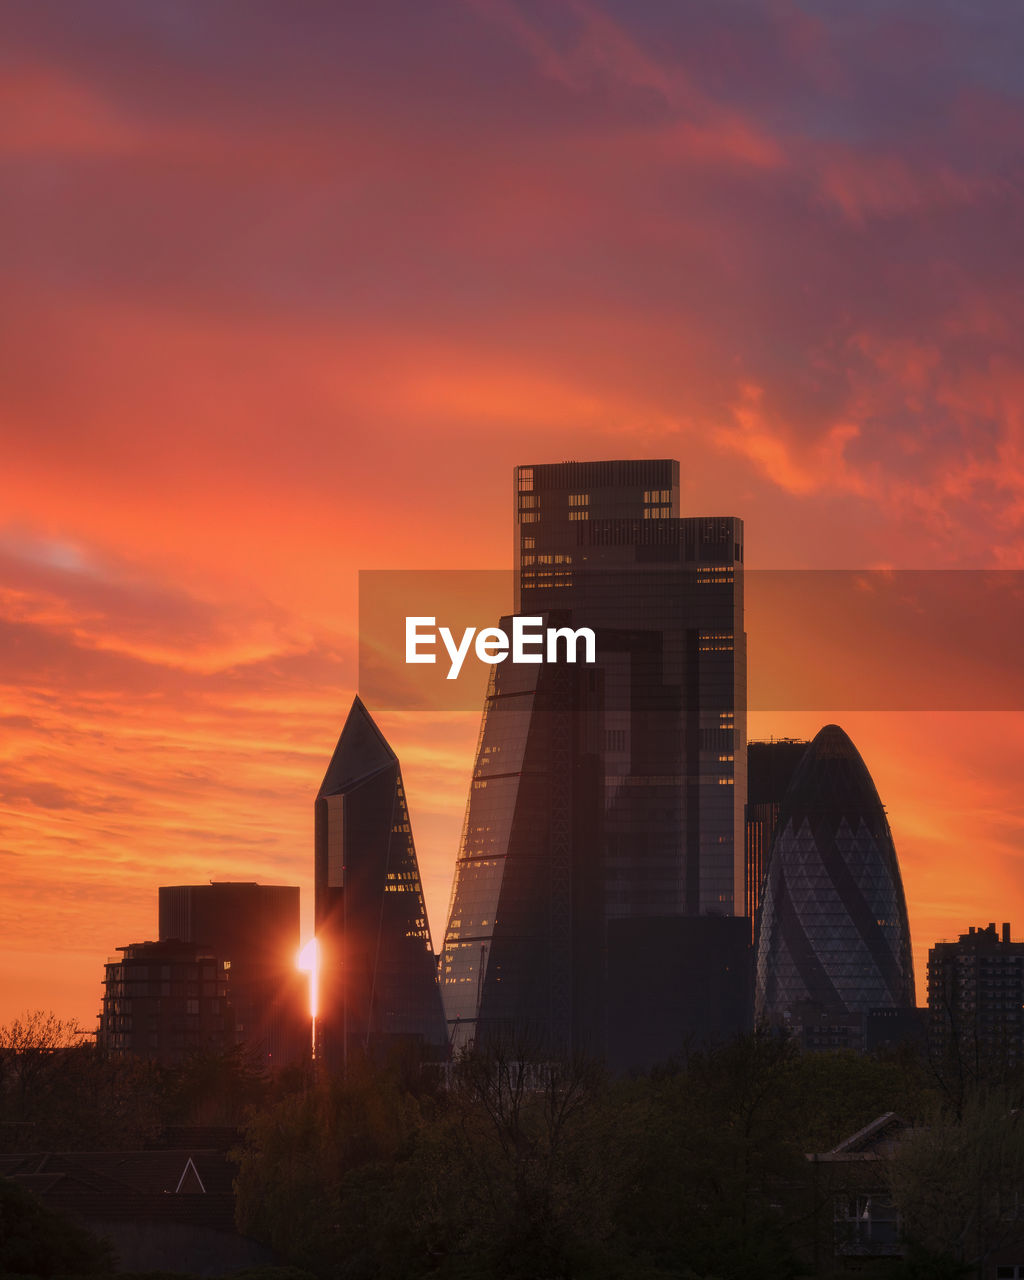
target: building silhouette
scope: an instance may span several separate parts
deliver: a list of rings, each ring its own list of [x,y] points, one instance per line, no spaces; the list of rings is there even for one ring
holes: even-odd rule
[[[603,905],[598,861],[602,782],[600,771],[601,716],[599,672],[564,666],[505,664],[494,667],[487,696],[456,873],[443,958],[443,987],[451,1040],[457,1049],[476,1037],[478,1023],[527,1050],[543,1053],[591,1043],[598,1033],[603,936]]]
[[[765,876],[756,951],[756,1017],[772,1026],[791,1030],[809,1048],[864,1047],[867,1016],[873,1009],[914,1008],[914,982],[908,917],[897,858],[885,813],[865,764],[847,735],[836,725],[827,725],[812,740],[795,772],[781,807]]]
[[[299,887],[221,882],[159,888],[159,940],[133,943],[117,949],[121,954],[106,961],[98,1040],[109,1052],[134,1054],[172,1065],[198,1051],[222,1052],[242,1044],[263,1065],[274,1069],[308,1056],[309,1034],[308,997],[294,965],[299,944]]]
[[[1011,940],[1009,923],[1004,923],[1000,932],[992,922],[985,927],[972,927],[955,942],[938,942],[930,949],[928,964],[928,1035],[930,1051],[936,1059],[958,1068],[962,1074],[974,1078],[1024,1062],[1024,942]]]
[[[133,1055],[172,1066],[197,1053],[225,1051],[235,1044],[234,1017],[230,1002],[230,973],[219,956],[210,949],[182,941],[147,941],[116,948],[121,954],[107,959],[97,1042],[102,1049],[115,1056]]]
[[[700,1020],[697,1006],[678,999],[693,948],[686,943],[687,924],[698,918],[724,920],[743,910],[742,806],[745,796],[745,644],[742,603],[743,522],[731,517],[679,518],[679,463],[657,459],[521,466],[514,469],[515,611],[555,626],[590,627],[597,637],[593,666],[496,664],[488,687],[446,933],[442,974],[446,1013],[456,1046],[490,1034],[522,1033],[551,1052],[577,1048],[641,1066],[655,1059],[666,1041],[683,1042]],[[637,922],[656,922],[665,963],[655,971],[635,949]],[[738,932],[733,921],[702,927],[703,945],[734,957]],[[628,1016],[629,991],[642,990],[653,1013],[639,1030]]]
[[[315,801],[315,930],[320,950],[318,1023],[323,1057],[329,1068],[342,1069],[354,1054],[376,1054],[403,1043],[425,1056],[443,1057],[447,1042],[436,968],[399,762],[358,696],[354,701]]]
[[[300,891],[298,887],[238,882],[215,882],[199,885],[162,886],[158,890],[160,940],[194,943],[214,953],[229,972],[235,1042],[247,1045],[267,1067],[280,1067],[308,1057],[310,1014],[306,982],[296,971],[296,958],[300,944]]]
[[[770,845],[777,825],[782,802],[792,777],[804,754],[808,742],[790,739],[751,741],[747,747],[747,797],[745,809],[745,913],[755,928]]]
[[[614,962],[609,965],[607,980],[607,1016],[609,1028],[606,1062],[614,1072],[644,1071],[657,1064],[682,1060],[689,1051],[721,1045],[752,1029],[752,959],[749,921],[744,917],[704,916],[698,917],[661,916],[625,918],[609,922],[609,950]]]

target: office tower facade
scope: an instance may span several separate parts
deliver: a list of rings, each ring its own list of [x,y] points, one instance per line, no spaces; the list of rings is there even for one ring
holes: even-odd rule
[[[788,1029],[811,1046],[823,1027],[831,1047],[863,1047],[867,1015],[872,1009],[914,1008],[914,980],[908,916],[897,858],[885,813],[868,770],[849,737],[836,725],[827,725],[813,739],[796,770],[782,804],[765,878],[756,951],[756,1016],[771,1026]]]
[[[505,663],[493,668],[488,689],[451,902],[443,961],[442,986],[452,1045],[459,1049],[476,1037],[479,1024],[521,1045],[525,1051],[562,1053],[592,1042],[597,1033],[603,910],[600,879],[594,874],[600,834],[602,727],[599,673],[583,668]]]
[[[755,929],[770,844],[777,826],[782,802],[791,780],[803,756],[807,742],[790,739],[748,742],[747,751],[747,799],[744,812],[745,840],[745,913]]]
[[[158,889],[160,941],[194,943],[216,954],[229,970],[235,1042],[247,1045],[268,1068],[284,1066],[308,1057],[310,1016],[306,986],[295,966],[300,943],[300,891],[298,887],[236,882],[213,882],[200,885],[163,886]]]
[[[955,1062],[958,1072],[975,1077],[1010,1066],[1019,1066],[1024,1059],[1024,942],[1011,940],[1010,924],[1004,923],[1000,932],[992,922],[985,927],[972,927],[955,942],[937,942],[928,953],[928,1035],[930,1052],[937,1061]]]
[[[315,802],[315,931],[319,946],[319,1028],[323,1057],[330,1069],[342,1069],[354,1054],[376,1054],[402,1042],[428,1057],[443,1057],[447,1042],[436,968],[399,761],[358,696],[354,701]]]
[[[742,604],[743,522],[730,517],[679,518],[679,463],[657,460],[520,466],[514,472],[516,614],[546,618],[549,626],[590,627],[596,635],[596,662],[586,667],[496,665],[488,690],[445,939],[443,989],[453,1044],[465,1044],[491,1029],[530,1027],[555,1050],[570,1044],[613,1057],[619,1034],[606,974],[640,963],[618,922],[687,919],[731,916],[743,910],[742,804],[745,796],[745,645]],[[679,974],[647,970],[639,980],[668,989]]]
[[[609,921],[606,1012],[608,1027],[606,1063],[616,1073],[644,1071],[657,1064],[683,1060],[688,1052],[723,1044],[752,1029],[752,976],[749,920],[744,917],[703,916],[697,917],[635,917]]]
[[[168,1065],[177,1065],[192,1055],[206,1051],[225,1051],[235,1043],[234,1017],[230,1001],[230,970],[212,949],[181,941],[148,941],[117,948],[121,955],[109,958],[105,966],[104,989],[97,1038],[98,1047],[115,1056],[133,1055]]]

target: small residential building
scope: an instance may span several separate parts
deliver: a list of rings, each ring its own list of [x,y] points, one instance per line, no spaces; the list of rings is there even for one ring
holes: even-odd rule
[[[179,1272],[200,1276],[218,1276],[245,1268],[265,1266],[275,1261],[268,1248],[240,1235],[235,1227],[233,1182],[235,1167],[222,1150],[195,1149],[56,1153],[49,1152],[0,1155],[0,1177],[10,1178],[38,1197],[47,1207],[68,1216],[112,1243],[119,1270],[133,1272]]]
[[[862,1268],[871,1260],[895,1258],[903,1253],[899,1215],[887,1186],[886,1167],[909,1124],[894,1112],[886,1112],[827,1152],[806,1155],[812,1165],[814,1202],[820,1224],[815,1241],[815,1275]]]

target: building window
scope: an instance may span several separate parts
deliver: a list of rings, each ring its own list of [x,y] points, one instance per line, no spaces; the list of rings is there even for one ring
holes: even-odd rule
[[[522,467],[518,469],[518,488],[520,493],[532,491],[533,489],[534,476],[532,467]]]
[[[326,797],[328,815],[327,832],[327,887],[341,888],[345,887],[344,844],[344,796],[339,794]]]
[[[899,1248],[899,1221],[897,1209],[890,1197],[883,1192],[839,1197],[835,1202],[834,1222],[837,1252],[841,1254],[861,1253],[870,1247],[871,1251],[880,1253],[897,1252]]]
[[[644,519],[653,519],[670,518],[672,514],[671,501],[671,490],[666,489],[644,490],[644,508],[643,515]]]

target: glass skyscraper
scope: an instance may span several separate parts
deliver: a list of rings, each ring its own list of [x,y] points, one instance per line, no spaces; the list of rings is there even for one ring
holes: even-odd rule
[[[319,993],[319,1030],[322,1055],[329,1068],[342,1068],[353,1053],[374,1053],[404,1041],[428,1058],[442,1056],[446,1042],[443,1013],[422,888],[399,761],[358,696],[354,701],[315,802],[315,930],[320,952]]]
[[[524,1032],[555,1049],[579,1047],[615,1057],[616,1017],[608,1002],[608,974],[634,970],[646,993],[678,984],[686,975],[647,968],[633,953],[636,931],[616,922],[660,921],[732,916],[743,909],[742,809],[745,793],[745,638],[743,630],[743,522],[731,517],[679,518],[679,463],[647,460],[519,466],[514,474],[516,614],[543,617],[549,626],[591,627],[596,633],[596,662],[591,665],[495,665],[488,690],[446,932],[442,977],[446,1012],[456,1046],[496,1028]],[[687,951],[665,944],[664,955]]]
[[[811,1045],[815,1026],[830,1024],[832,1042],[861,1047],[868,1013],[876,1009],[913,1009],[915,997],[909,924],[897,856],[883,806],[865,764],[847,734],[836,725],[826,725],[806,749],[784,798],[769,855],[760,914],[756,964],[756,1014],[772,1026],[789,1028]]]
[[[769,850],[779,818],[783,798],[808,745],[806,741],[783,739],[749,742],[747,750],[747,799],[745,809],[746,914],[755,926],[758,912]]]

